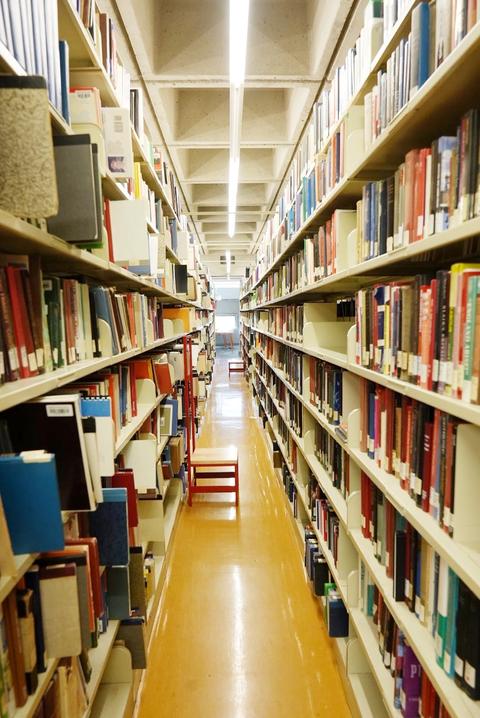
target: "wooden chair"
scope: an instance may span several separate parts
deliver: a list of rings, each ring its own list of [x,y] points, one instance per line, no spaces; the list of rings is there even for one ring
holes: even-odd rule
[[[235,493],[235,503],[238,507],[239,499],[239,482],[238,449],[234,446],[224,448],[196,448],[191,456],[190,462],[191,472],[189,479],[188,504],[192,506],[192,495],[198,493]],[[226,479],[233,479],[233,484],[204,484],[203,479]]]
[[[229,359],[228,362],[228,369],[229,377],[231,373],[244,373],[245,369],[245,364],[243,359]]]

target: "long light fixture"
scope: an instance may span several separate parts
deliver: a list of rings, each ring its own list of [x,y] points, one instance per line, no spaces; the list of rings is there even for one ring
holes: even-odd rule
[[[229,68],[230,84],[230,144],[228,210],[228,231],[230,239],[235,235],[237,197],[240,159],[240,142],[245,74],[248,26],[249,6],[249,0],[230,0],[229,43],[229,58],[230,64]]]

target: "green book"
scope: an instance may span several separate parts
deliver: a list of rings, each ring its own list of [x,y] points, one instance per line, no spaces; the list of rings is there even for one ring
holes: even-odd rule
[[[446,632],[444,654],[443,667],[447,675],[454,677],[455,669],[456,639],[456,622],[459,598],[459,578],[451,568],[448,568],[448,606]]]
[[[437,662],[443,669],[444,661],[448,615],[449,583],[449,570],[446,561],[440,557],[437,604],[437,618],[435,640],[435,650]]]
[[[475,331],[476,313],[476,300],[478,288],[478,276],[471,276],[468,280],[467,303],[463,342],[463,382],[460,375],[458,384],[462,389],[462,399],[470,403],[471,398],[473,363],[473,347]]]

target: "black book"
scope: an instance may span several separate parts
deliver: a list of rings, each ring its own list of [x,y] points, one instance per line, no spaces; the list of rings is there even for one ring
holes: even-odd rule
[[[43,450],[55,454],[55,458],[62,511],[92,511],[95,507],[95,501],[87,457],[86,445],[82,427],[79,395],[54,395],[20,404],[6,411],[4,417],[8,424],[13,450],[17,452],[32,450]]]
[[[319,597],[324,595],[324,588],[325,584],[330,582],[330,575],[328,565],[324,556],[319,553],[314,559],[314,589],[315,595]]]
[[[480,699],[480,599],[470,593],[468,604],[468,611],[465,622],[467,627],[465,646],[465,659],[463,681],[463,688],[467,695],[474,700]]]
[[[454,677],[455,682],[459,687],[463,686],[465,663],[468,628],[469,604],[471,593],[463,581],[459,580],[459,584],[458,605],[456,619],[456,642],[454,668],[455,672]]]
[[[393,596],[396,601],[405,601],[405,573],[406,539],[406,531],[395,531],[394,548],[394,566],[393,589]]]

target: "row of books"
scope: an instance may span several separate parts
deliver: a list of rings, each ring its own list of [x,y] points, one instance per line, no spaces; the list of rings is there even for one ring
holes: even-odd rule
[[[344,498],[347,498],[350,492],[350,457],[344,450],[339,442],[324,428],[320,424],[316,423],[315,428],[315,438],[314,453],[330,479],[334,487],[338,489]]]
[[[164,189],[177,217],[180,218],[183,211],[181,192],[174,173],[171,168],[167,158],[167,154],[160,145],[153,145],[153,151],[152,164],[159,179]]]
[[[38,686],[38,676],[45,672],[48,662],[78,657],[79,680],[84,689],[79,693],[86,699],[86,687],[92,675],[92,666],[89,651],[97,647],[101,634],[106,631],[110,620],[122,621],[116,637],[124,641],[132,653],[133,667],[146,668],[146,651],[144,629],[146,610],[146,574],[142,547],[130,545],[129,533],[137,518],[131,508],[136,493],[129,495],[123,477],[119,473],[115,488],[103,489],[104,501],[89,516],[86,532],[63,539],[63,527],[55,546],[41,555],[5,600],[2,607],[4,631],[1,658],[3,696],[7,709],[4,715],[13,716],[12,706],[21,707]],[[5,464],[10,459],[2,459],[2,478],[5,479]],[[82,700],[80,716],[86,708],[86,700]]]
[[[141,349],[164,336],[162,305],[157,298],[133,292],[117,292],[112,288],[89,285],[85,282],[44,275],[37,257],[15,257],[15,264],[11,263],[0,269],[2,331],[0,348],[2,357],[0,381],[11,381],[36,375],[97,357],[114,355],[136,348]]]
[[[303,436],[303,404],[292,393],[288,392],[284,383],[258,353],[256,356],[256,366],[258,371],[268,385],[271,392],[280,406],[284,411],[285,421],[299,438]]]
[[[372,622],[378,642],[379,649],[385,668],[394,679],[394,689],[393,704],[405,718],[450,718],[427,674],[423,669],[407,639],[391,615],[380,591],[371,581],[362,561],[361,563],[361,584],[360,588],[362,609]]]
[[[330,86],[323,91],[319,100],[314,106],[312,117],[292,162],[289,174],[279,200],[279,217],[281,222],[294,202],[298,200],[298,193],[303,182],[308,182],[318,153],[322,150],[334,126],[346,110],[351,99],[370,69],[373,59],[398,17],[402,14],[407,3],[403,0],[386,5],[384,14],[384,3],[371,0],[365,7],[362,29],[354,47],[348,50],[344,64],[336,68]],[[304,195],[303,199],[312,210],[316,203],[309,203]],[[334,148],[333,155],[337,154]]]
[[[399,18],[403,16],[408,4],[406,0],[382,1],[371,0],[365,7],[362,28],[354,46],[348,49],[344,63],[336,67],[330,85],[322,91],[319,100],[315,103],[313,111],[313,123],[315,130],[315,146],[317,153],[329,139],[332,129],[348,108],[350,102],[364,81],[370,71],[374,58]]]
[[[349,638],[349,616],[340,594],[337,590],[335,584],[332,580],[325,557],[318,543],[317,537],[311,526],[307,524],[304,528],[305,549],[304,560],[307,579],[311,582],[315,595],[322,598],[325,603],[325,618],[328,634],[331,638]]]
[[[309,492],[309,502],[311,518],[314,524],[318,530],[329,552],[331,553],[335,566],[337,566],[338,558],[340,527],[340,523],[337,515],[322,490],[315,477],[311,476],[308,486]]]
[[[50,101],[64,117],[68,122],[68,114],[64,108],[68,106],[69,52],[68,44],[63,40],[59,41],[57,0],[39,0],[33,3],[10,2],[3,0],[0,4],[0,43],[5,46],[28,75],[36,75],[44,77],[47,81]]]
[[[338,426],[343,423],[343,370],[322,360],[313,357],[309,357],[309,400],[325,417],[329,423]]]
[[[353,106],[331,136],[331,131],[342,114],[340,97],[350,95],[345,89],[348,84],[345,70],[337,69],[336,82],[316,107],[312,123],[316,128],[314,136],[331,140],[321,156],[312,151],[300,155],[300,160],[295,159],[278,211],[267,225],[256,257],[257,261],[250,282],[257,281],[268,268],[308,216],[303,210],[307,207],[313,209],[344,175],[346,138],[352,134],[356,139],[353,155],[359,155],[358,147],[362,144],[367,150],[374,140],[445,58],[459,43],[478,20],[478,12],[474,0],[461,0],[452,8],[451,0],[443,0],[435,3],[421,2],[412,10],[410,35],[401,39],[386,64],[386,68],[378,73],[378,84],[365,97],[364,105]],[[478,141],[478,122],[473,109],[462,121],[461,129],[455,138],[440,138],[436,144],[440,154],[446,153],[442,164],[438,165],[445,181],[440,191],[440,174],[435,178],[436,194],[429,184],[427,200],[436,202],[440,215],[433,229],[429,218],[429,233],[445,229],[445,215],[455,212],[458,207],[455,178],[460,176],[459,157],[476,157]],[[466,186],[473,185],[477,164],[477,160],[463,159],[468,166],[462,173],[462,181]],[[412,231],[419,237],[428,218],[418,215],[416,224],[412,224]],[[375,3],[375,10],[371,11],[367,10],[380,29],[382,11],[380,3]],[[314,185],[315,202],[309,202],[307,189],[310,176],[315,176]],[[411,174],[411,182],[425,182],[426,158],[423,158],[423,175]],[[471,215],[472,200],[467,198],[467,208],[460,208],[464,219]],[[315,146],[310,128],[304,138],[304,146]],[[386,204],[394,188],[382,185]],[[420,206],[420,195],[411,188],[412,195]],[[382,231],[386,232],[386,217],[382,216]],[[338,93],[335,88],[340,81],[344,89]],[[338,112],[329,110],[331,102],[337,106]],[[435,157],[428,171],[432,177]],[[361,130],[363,136],[360,140],[356,130]],[[425,187],[422,192],[424,204],[426,192]],[[401,176],[396,179],[400,183],[405,179]]]
[[[268,314],[262,314],[262,318],[266,318],[266,322],[261,320],[258,321],[259,328],[270,332],[289,341],[302,344],[303,340],[303,330],[304,320],[303,305],[290,305],[272,309]],[[256,324],[254,319],[254,326]]]
[[[386,575],[392,578],[393,596],[396,601],[405,602],[409,609],[427,629],[435,643],[436,661],[444,670],[470,697],[476,700],[480,697],[480,682],[477,677],[479,656],[478,651],[478,621],[475,615],[479,607],[479,600],[435,551],[393,507],[363,473],[361,479],[362,518],[362,531],[365,537],[371,540],[374,552],[379,562],[385,567]]]
[[[364,452],[382,469],[398,478],[401,486],[422,509],[433,517],[447,533],[453,535],[454,500],[457,477],[456,462],[457,432],[462,423],[444,412],[380,386],[361,380],[361,405],[360,450]]]
[[[286,453],[293,471],[297,472],[298,453],[297,446],[290,433],[284,418],[279,412],[274,402],[266,390],[265,384],[261,380],[257,373],[254,380],[254,385],[255,391],[261,402],[264,408],[260,407],[264,423],[266,425],[268,417],[275,427],[279,437],[283,449]]]
[[[440,270],[434,275],[418,275],[410,280],[378,285],[358,292],[356,296],[356,363],[387,375],[396,377],[427,389],[475,404],[479,402],[480,346],[479,301],[477,297],[477,278],[480,273],[480,264],[456,263],[449,270]]]
[[[94,0],[69,0],[77,14],[79,22],[87,29],[91,36],[98,60],[98,64],[103,67],[115,90],[120,106],[128,109],[130,104],[130,98],[131,80],[130,75],[121,62],[117,52],[117,40],[115,24],[107,12],[101,12]]]
[[[117,460],[116,441],[122,429],[138,416],[136,391],[142,391],[142,384],[131,379],[137,370],[143,374],[145,366],[121,366],[113,371],[107,371],[92,377],[90,382],[79,383],[69,388],[71,393],[54,394],[20,404],[6,411],[3,416],[3,453],[20,453],[11,466],[25,472],[25,479],[38,482],[42,481],[50,486],[51,502],[47,502],[47,488],[41,501],[44,517],[38,516],[37,534],[33,524],[29,527],[29,496],[24,497],[11,481],[11,476],[6,476],[5,490],[10,492],[11,509],[6,510],[8,523],[12,520],[11,536],[16,553],[31,553],[46,549],[43,544],[42,525],[48,520],[51,526],[61,530],[60,511],[92,511],[102,500],[102,478],[114,475],[117,465],[131,468],[135,476],[135,488],[140,492],[158,489],[156,469],[157,445],[163,436],[177,435],[179,418],[182,414],[182,395],[175,392],[161,402],[157,408],[147,405],[149,411],[144,425],[139,426]],[[159,365],[152,362],[152,371],[160,367],[164,369],[163,376],[172,375],[166,362]],[[39,452],[39,458],[29,455],[29,461],[22,459],[22,452]],[[14,529],[19,531],[17,544],[13,537]],[[155,395],[152,381],[151,395]]]
[[[456,3],[449,0],[442,0],[433,4],[425,1],[418,4],[412,11],[411,30],[407,38],[402,38],[387,62],[385,68],[377,74],[377,83],[364,99],[365,119],[365,145],[366,149],[381,134],[398,113],[416,93],[422,85],[461,41],[477,22],[479,17],[476,3],[471,0],[460,0]]]
[[[444,136],[434,141],[430,147],[410,150],[395,174],[384,179],[366,183],[356,210],[337,210],[315,235],[305,238],[302,248],[283,263],[279,270],[267,278],[267,288],[261,300],[278,298],[346,268],[337,259],[350,232],[356,229],[356,264],[414,242],[474,217],[478,214],[479,192],[478,161],[479,133],[478,110],[473,109],[463,116],[455,136]]]

